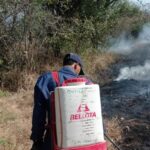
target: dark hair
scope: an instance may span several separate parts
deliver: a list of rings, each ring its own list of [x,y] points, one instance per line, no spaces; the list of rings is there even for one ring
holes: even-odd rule
[[[69,59],[67,59],[63,61],[63,66],[68,65],[74,65],[72,64],[76,63],[76,61]]]

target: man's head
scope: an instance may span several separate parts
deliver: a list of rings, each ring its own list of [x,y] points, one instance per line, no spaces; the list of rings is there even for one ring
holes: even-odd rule
[[[78,55],[73,53],[68,53],[70,54],[66,54],[63,61],[63,66],[69,65],[72,66],[75,72],[80,75],[84,75],[83,68],[83,64],[81,59],[79,55],[78,57]]]

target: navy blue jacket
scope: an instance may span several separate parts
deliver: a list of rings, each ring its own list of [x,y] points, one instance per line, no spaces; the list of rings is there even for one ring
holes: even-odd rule
[[[52,77],[51,72],[47,72],[39,77],[35,86],[34,91],[34,105],[32,121],[32,128],[31,139],[34,141],[38,140],[42,140],[44,135],[45,130],[45,126],[47,118],[47,114],[49,119],[50,112],[49,108],[50,102],[50,93],[55,90],[56,84],[53,78]],[[71,67],[67,66],[63,66],[58,72],[59,72],[59,77],[60,83],[67,79],[78,77],[78,76]]]

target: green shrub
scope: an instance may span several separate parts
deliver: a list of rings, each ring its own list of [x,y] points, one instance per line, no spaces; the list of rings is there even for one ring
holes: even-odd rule
[[[5,97],[10,95],[11,94],[7,91],[0,90],[0,97]]]

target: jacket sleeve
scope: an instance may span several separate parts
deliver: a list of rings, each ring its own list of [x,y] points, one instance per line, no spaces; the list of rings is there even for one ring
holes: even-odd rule
[[[35,86],[34,91],[34,101],[32,121],[32,130],[31,137],[30,137],[33,141],[42,140],[43,140],[44,133],[45,131],[46,119],[47,113],[47,109],[49,102],[48,102],[50,99],[50,93],[53,89],[54,91],[54,83],[52,78],[50,74],[46,74],[46,75],[41,76],[38,80]]]
[[[32,123],[32,131],[31,138],[33,141],[37,141],[37,140],[41,141],[43,138],[45,128],[46,120],[46,104],[45,99],[42,93],[36,84],[34,91],[34,106],[33,110]]]

